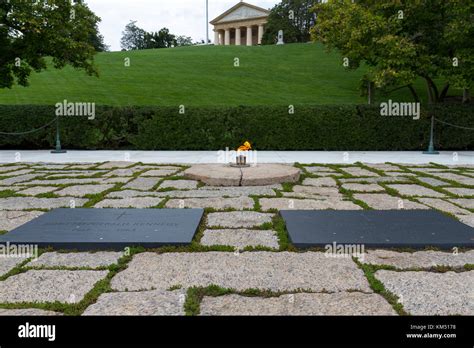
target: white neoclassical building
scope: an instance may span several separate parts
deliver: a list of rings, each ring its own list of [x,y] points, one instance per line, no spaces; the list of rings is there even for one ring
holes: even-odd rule
[[[216,45],[245,45],[250,46],[260,44],[262,39],[265,27],[270,11],[241,1],[237,4],[210,22],[214,27],[215,36],[214,43]]]

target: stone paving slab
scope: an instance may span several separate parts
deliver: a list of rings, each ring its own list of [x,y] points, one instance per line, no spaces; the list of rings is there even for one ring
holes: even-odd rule
[[[44,214],[43,212],[39,211],[0,211],[0,231],[10,231]]]
[[[307,186],[297,185],[293,187],[293,192],[303,194],[310,195],[331,196],[337,197],[341,196],[341,195],[338,188],[336,187],[327,187]]]
[[[450,199],[450,201],[465,208],[470,209],[474,209],[474,199]]]
[[[303,181],[303,185],[313,186],[318,187],[336,187],[337,185],[335,179],[328,177],[325,177],[321,178],[307,178]]]
[[[439,187],[449,185],[447,182],[441,181],[441,180],[429,177],[419,177],[418,175],[417,179],[422,182],[432,186],[435,187]]]
[[[17,170],[4,173],[2,173],[2,176],[18,176],[28,174],[33,172],[33,170],[31,169],[21,169]]]
[[[318,174],[323,173],[324,175],[327,174],[340,174],[331,168],[323,166],[305,166],[304,169],[310,173]]]
[[[474,196],[474,188],[444,188],[444,190],[445,190],[459,196]]]
[[[102,184],[104,179],[100,178],[70,178],[66,179],[58,179],[38,180],[34,180],[23,184],[25,185],[26,184],[31,186],[35,185],[35,187],[38,185],[42,186],[53,185],[74,185],[97,184]]]
[[[78,164],[72,164],[66,168],[68,169],[72,169],[87,170],[95,167],[99,164],[95,163],[88,163],[90,164],[84,163],[80,163]]]
[[[95,204],[94,208],[141,208],[139,209],[147,208],[151,208],[157,206],[164,200],[160,198],[146,197],[137,197],[135,198],[113,199],[105,199]]]
[[[466,185],[470,185],[474,186],[474,178],[472,178],[467,176],[451,173],[432,173],[432,175],[445,179],[451,180]]]
[[[411,183],[411,180],[407,177],[402,177],[386,176],[384,177],[378,177],[356,178],[345,178],[339,179],[341,183],[367,183],[371,184],[384,183]]]
[[[432,190],[423,186],[412,184],[402,184],[398,185],[387,185],[388,187],[393,189],[397,191],[400,195],[415,197],[415,196],[424,197],[445,197],[445,194]]]
[[[424,204],[425,204],[433,208],[453,214],[457,214],[464,215],[470,214],[470,212],[444,200],[433,198],[417,198],[417,200]]]
[[[148,177],[164,177],[173,175],[177,173],[180,169],[154,169],[141,174],[141,176]]]
[[[176,189],[181,190],[192,189],[196,189],[198,185],[198,182],[193,180],[166,180],[160,184],[159,189],[173,188]]]
[[[354,199],[360,200],[364,202],[372,208],[378,210],[408,209],[429,209],[427,206],[407,200],[381,193],[375,194],[354,194]]]
[[[388,250],[371,250],[366,252],[363,259],[361,262],[369,264],[394,266],[399,269],[429,268],[437,266],[446,266],[460,268],[467,264],[474,264],[474,250],[455,254],[451,252],[427,251],[418,251],[413,253],[392,251]]]
[[[185,294],[185,290],[176,290],[174,291],[153,291],[131,292],[107,293],[100,295],[96,303],[87,308],[83,315],[86,316],[185,316],[184,310]]]
[[[53,192],[53,191],[58,190],[58,187],[50,186],[37,186],[35,187],[31,187],[17,191],[18,194],[28,195],[31,196],[35,196],[41,194]]]
[[[19,316],[23,317],[38,316],[62,316],[63,314],[58,312],[42,310],[40,309],[28,308],[26,309],[0,309],[0,316]]]
[[[474,214],[470,214],[468,215],[456,215],[457,218],[463,223],[472,227],[474,227]]]
[[[399,297],[399,301],[407,312],[413,315],[474,315],[474,302],[473,297],[474,271],[457,273],[453,272],[442,273],[424,272],[399,272],[380,270],[375,273],[375,277],[383,283],[386,289]]]
[[[243,209],[253,209],[254,205],[254,200],[248,197],[238,197],[236,198],[201,198],[179,199],[170,199],[166,204],[166,208],[213,208],[217,210],[232,209],[242,210]]]
[[[14,257],[2,255],[0,255],[0,276],[2,276],[6,274],[26,260],[29,257]]]
[[[31,209],[51,209],[69,207],[73,201],[76,207],[79,207],[86,203],[87,199],[76,198],[72,197],[50,198],[22,197],[10,197],[8,198],[0,199],[0,210],[8,210],[13,211]]]
[[[368,184],[350,183],[346,183],[348,184],[343,184],[342,187],[343,188],[347,190],[358,192],[384,192],[385,190],[383,187],[376,184]]]
[[[231,246],[241,250],[247,247],[254,247],[261,246],[275,249],[279,248],[278,238],[276,232],[271,230],[260,230],[238,229],[214,229],[210,230],[205,230],[202,238],[200,242],[202,245],[209,246],[221,245],[226,246]]]
[[[376,173],[363,168],[357,167],[344,167],[340,169],[353,176],[360,177],[378,177],[381,176]]]
[[[134,256],[127,269],[117,274],[112,280],[112,288],[119,291],[129,291],[154,289],[159,290],[164,290],[179,284],[184,287],[216,285],[237,290],[256,289],[279,291],[291,291],[302,289],[318,292],[325,291],[333,292],[355,290],[371,293],[369,285],[362,272],[351,259],[331,258],[323,253],[309,252],[303,253],[247,252],[238,254],[222,252],[207,252],[205,253],[168,253],[164,254],[142,253]]]
[[[92,194],[97,194],[113,188],[116,185],[111,184],[107,185],[84,185],[70,186],[55,192],[56,195],[63,196],[83,197],[86,195]]]
[[[31,261],[25,266],[30,267],[59,267],[78,268],[82,267],[93,268],[107,267],[118,262],[119,258],[124,254],[120,252],[108,252],[86,253],[68,253],[48,252],[42,254],[38,258]]]
[[[236,295],[228,295],[217,297],[204,297],[200,307],[200,314],[206,316],[315,316],[330,315],[334,316],[381,315],[397,315],[391,306],[384,298],[377,294],[368,294],[357,292],[340,292],[331,294],[321,293],[299,293],[270,298],[247,297]]]
[[[255,195],[276,196],[276,192],[271,188],[254,186],[252,187],[222,187],[218,190],[203,189],[187,190],[180,190],[160,192],[150,191],[142,191],[128,190],[111,192],[107,197],[114,198],[142,197],[147,196],[159,197],[182,198],[206,198],[229,197],[237,197]]]
[[[124,186],[123,185],[123,189],[131,189],[146,190],[150,190],[161,180],[158,178],[152,178],[154,177],[146,178],[140,177],[131,181]]]
[[[273,209],[282,210],[288,210],[292,209],[299,210],[325,210],[329,209],[340,210],[361,210],[362,208],[350,201],[345,201],[337,199],[333,199],[329,198],[320,200],[308,199],[277,198],[264,198],[259,200],[262,211],[268,211]]]
[[[105,177],[117,176],[122,177],[132,177],[138,170],[134,168],[127,168],[123,169],[116,169],[109,172],[103,175]]]
[[[20,183],[25,183],[26,181],[29,185],[31,180],[36,178],[42,176],[42,174],[24,174],[26,175],[22,175],[5,179],[4,179],[0,181],[0,185],[8,186]]]
[[[111,162],[107,162],[97,167],[97,169],[104,169],[123,168],[127,168],[132,166],[136,164],[136,163],[131,162],[127,161],[109,161]]]
[[[262,213],[251,211],[237,211],[234,212],[210,213],[207,217],[207,226],[210,227],[236,228],[251,227],[255,227],[260,226],[266,223],[271,223],[274,216],[274,214]]]
[[[6,173],[19,170],[24,169],[27,167],[19,165],[21,166],[0,166],[0,170],[1,176],[10,175]]]
[[[76,303],[80,302],[83,298],[93,287],[98,281],[105,278],[108,272],[106,271],[73,271],[51,270],[31,270],[10,277],[0,283],[0,303],[42,302],[49,302]]]
[[[368,163],[364,163],[365,166],[378,170],[380,170],[386,172],[396,172],[401,170],[401,168],[397,166],[385,163],[376,164]]]

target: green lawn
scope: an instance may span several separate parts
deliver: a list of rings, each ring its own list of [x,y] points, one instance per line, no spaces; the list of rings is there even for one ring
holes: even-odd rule
[[[62,70],[49,69],[41,73],[31,75],[31,85],[27,88],[16,86],[10,90],[0,89],[0,104],[54,104],[65,99],[74,102],[94,102],[98,104],[117,105],[160,105],[164,106],[181,105],[191,106],[204,105],[246,105],[335,104],[366,103],[366,99],[360,96],[358,86],[363,70],[349,71],[343,67],[341,57],[334,53],[328,54],[322,46],[313,44],[293,44],[284,46],[240,47],[207,46],[125,52],[101,53],[96,56],[96,63],[100,71],[100,78],[89,77],[82,71],[76,71],[69,67]],[[407,101],[413,101],[407,89],[392,94],[389,98]],[[131,67],[125,67],[123,61],[127,56],[131,59]],[[424,94],[425,88],[420,84],[417,88],[420,95]],[[239,58],[241,67],[234,67],[234,58]],[[387,100],[387,96],[378,95],[377,99]]]

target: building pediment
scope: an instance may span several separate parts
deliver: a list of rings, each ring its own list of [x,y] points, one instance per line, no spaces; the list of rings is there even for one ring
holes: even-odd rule
[[[264,9],[244,2],[239,3],[210,22],[213,25],[222,23],[252,19],[266,17],[269,15],[270,11]]]

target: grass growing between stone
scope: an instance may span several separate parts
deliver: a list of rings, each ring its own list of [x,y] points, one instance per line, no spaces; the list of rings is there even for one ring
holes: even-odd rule
[[[381,281],[380,281],[375,277],[375,273],[379,270],[395,270],[395,268],[391,266],[376,266],[368,264],[364,264],[360,262],[357,258],[353,258],[353,260],[364,273],[372,290],[386,299],[397,313],[397,314],[402,315],[409,315],[404,309],[402,304],[398,302],[399,298],[394,294],[387,290]]]
[[[278,297],[289,294],[304,293],[315,293],[302,289],[298,289],[291,291],[281,291],[277,292],[269,290],[253,289],[248,289],[240,291],[228,288],[224,288],[216,285],[212,285],[205,287],[190,287],[187,291],[186,299],[184,305],[184,309],[187,316],[196,316],[200,314],[200,306],[204,297],[218,297],[233,294],[248,297],[254,297],[267,298]]]
[[[113,277],[118,273],[126,269],[128,264],[134,255],[146,251],[142,248],[130,248],[127,253],[118,260],[117,264],[113,264],[106,268],[109,272],[105,278],[98,281],[94,286],[84,297],[80,302],[76,303],[49,302],[41,303],[34,302],[34,303],[25,302],[19,303],[0,303],[0,308],[7,309],[22,309],[33,308],[63,313],[64,315],[73,316],[80,316],[86,309],[86,308],[95,303],[100,295],[112,291],[110,283]],[[29,258],[2,277],[0,277],[0,281],[4,280],[9,277],[29,270],[29,268],[22,267],[27,264],[30,260]],[[49,269],[63,269],[60,267],[48,268]]]

